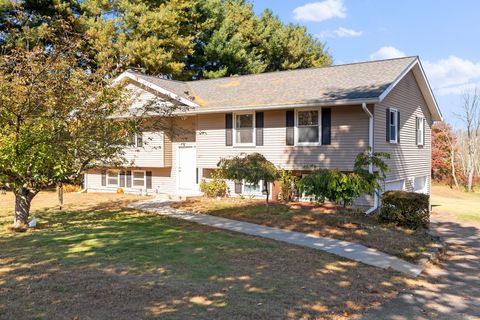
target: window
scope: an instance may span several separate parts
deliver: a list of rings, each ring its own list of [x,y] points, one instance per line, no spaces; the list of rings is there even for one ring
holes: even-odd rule
[[[401,190],[405,190],[405,180],[398,180],[396,181],[392,181],[385,183],[385,190],[383,191],[392,191]]]
[[[133,182],[133,187],[145,187],[145,171],[133,171],[132,174],[133,174],[132,178]]]
[[[246,194],[261,194],[262,192],[263,181],[258,182],[260,183],[255,184],[244,182],[244,188],[243,193]]]
[[[143,133],[141,132],[136,134],[135,134],[129,138],[129,142],[131,146],[141,148],[139,147],[143,147]]]
[[[390,137],[390,143],[398,143],[398,131],[399,133],[398,126],[398,110],[394,109],[390,109],[390,114],[389,119],[390,119],[389,123]]]
[[[426,176],[421,176],[419,177],[415,177],[414,180],[414,192],[421,193],[427,193],[428,189],[428,177]]]
[[[416,137],[417,145],[422,146],[424,145],[424,130],[425,130],[424,126],[424,122],[425,122],[423,117],[417,117],[416,120]]]
[[[254,141],[254,113],[244,113],[242,114],[235,114],[235,144],[240,145],[253,145]]]
[[[117,187],[119,184],[119,173],[118,171],[108,170],[107,173],[107,185],[109,186],[113,186]]]
[[[297,143],[301,145],[315,144],[319,144],[320,140],[320,113],[318,109],[313,110],[305,110],[297,111]]]

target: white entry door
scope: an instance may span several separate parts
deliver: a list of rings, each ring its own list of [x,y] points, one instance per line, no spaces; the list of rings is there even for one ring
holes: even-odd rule
[[[178,176],[177,180],[178,184],[178,189],[179,193],[186,193],[193,192],[197,191],[196,178],[196,150],[195,146],[178,146],[177,171]]]

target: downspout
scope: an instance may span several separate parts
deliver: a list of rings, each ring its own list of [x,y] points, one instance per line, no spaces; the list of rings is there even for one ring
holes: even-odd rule
[[[374,120],[373,115],[367,107],[366,102],[362,103],[362,108],[369,118],[369,139],[368,143],[369,147],[369,152],[371,156],[373,153],[373,143],[374,137],[373,133],[374,129]],[[374,203],[373,207],[372,207],[366,211],[366,214],[370,214],[375,211],[378,207],[378,190],[375,190],[374,195]],[[373,169],[373,164],[369,163],[369,172],[373,174],[374,167]]]

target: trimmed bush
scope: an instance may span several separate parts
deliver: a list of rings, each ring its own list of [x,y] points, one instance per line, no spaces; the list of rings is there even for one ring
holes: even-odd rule
[[[294,175],[292,171],[282,169],[280,170],[279,171],[279,177],[278,179],[280,183],[280,192],[279,196],[280,200],[287,202],[292,200],[295,194],[296,190],[296,185],[298,181],[298,177]]]
[[[376,216],[379,222],[393,223],[399,226],[407,227],[412,229],[416,229],[420,227],[428,228],[430,219],[429,202],[429,195],[412,192],[398,191],[389,191],[382,194],[382,206],[379,213]]]
[[[209,182],[203,179],[200,184],[200,191],[204,193],[205,196],[213,198],[220,197],[224,197],[227,195],[228,191],[228,187],[226,181],[220,178],[219,179],[219,174],[217,171],[213,171],[215,172],[212,172],[212,178]]]

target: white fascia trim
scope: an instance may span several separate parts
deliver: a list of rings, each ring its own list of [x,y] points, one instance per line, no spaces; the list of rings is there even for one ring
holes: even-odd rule
[[[419,83],[420,90],[424,96],[433,119],[437,121],[443,121],[443,117],[440,110],[423,68],[420,61],[418,57],[389,85],[389,86],[379,97],[379,101],[377,102],[382,102],[385,98],[402,79],[417,65],[421,76],[421,83]],[[422,87],[425,87],[427,92],[423,92],[426,90],[422,90]],[[417,80],[419,80],[416,76]]]
[[[157,85],[140,78],[134,74],[131,73],[127,71],[125,71],[119,76],[114,80],[114,85],[115,84],[127,78],[142,84],[143,85],[156,91],[164,95],[180,102],[190,107],[197,108],[199,107],[199,105],[191,101],[169,91]]]
[[[425,86],[429,94],[428,97],[431,101],[431,104],[433,104],[435,108],[435,115],[434,120],[439,121],[443,121],[443,116],[437,102],[432,90],[429,82],[427,78],[422,65],[420,61],[418,59],[418,68],[420,71],[423,79],[425,83]],[[431,109],[432,114],[433,116],[433,113]],[[422,88],[423,87],[419,88],[422,89]]]

